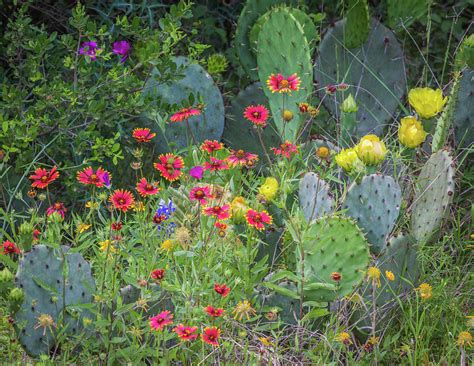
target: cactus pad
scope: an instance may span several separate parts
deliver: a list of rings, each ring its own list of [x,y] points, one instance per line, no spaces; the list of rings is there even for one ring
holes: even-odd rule
[[[405,73],[402,48],[391,31],[376,20],[372,20],[370,33],[367,40],[361,47],[348,50],[344,45],[344,38],[345,20],[340,20],[327,33],[320,44],[319,53],[314,71],[316,80],[321,88],[330,84],[335,84],[343,82],[349,85],[349,89],[344,93],[338,92],[333,96],[325,97],[325,105],[332,114],[338,117],[339,105],[349,93],[353,95],[358,106],[356,132],[359,137],[369,133],[382,134],[385,126],[392,121],[394,112],[399,105],[406,88]]]
[[[159,98],[161,103],[165,103],[171,105],[177,105],[178,109],[186,107],[191,107],[189,104],[189,97],[193,94],[196,105],[201,96],[205,107],[200,116],[194,116],[189,118],[189,124],[193,135],[199,143],[207,139],[220,139],[222,135],[224,127],[224,105],[222,95],[211,77],[200,65],[194,64],[188,64],[184,57],[178,57],[174,59],[178,69],[178,73],[184,74],[184,77],[170,84],[160,84],[152,77],[145,87],[144,92],[145,95]],[[193,142],[185,122],[167,123],[165,130],[158,133],[154,140],[159,152],[165,152],[174,149],[181,149]],[[153,72],[153,76],[159,76],[158,70]],[[155,129],[157,126],[153,124],[152,128]]]
[[[91,274],[90,266],[79,253],[67,253],[69,248],[65,247],[61,248],[66,258],[64,262],[61,253],[43,245],[36,245],[30,252],[26,253],[19,266],[15,282],[17,287],[23,289],[25,295],[24,300],[15,316],[15,323],[21,343],[29,354],[35,356],[44,353],[48,353],[49,349],[54,345],[56,332],[61,330],[52,325],[52,331],[48,328],[38,327],[38,317],[43,314],[50,315],[56,325],[62,321],[67,328],[66,332],[77,334],[82,328],[82,318],[78,316],[71,316],[72,307],[92,302],[92,293],[95,289],[95,282]]]
[[[329,185],[323,180],[318,177],[315,173],[309,172],[304,175],[299,184],[299,201],[306,219],[310,222],[331,212],[334,207],[334,201],[331,195]]]
[[[464,147],[468,147],[474,143],[474,116],[472,112],[472,97],[474,93],[474,69],[466,68],[462,73],[457,94],[457,102],[454,111],[453,120],[456,144]]]
[[[282,322],[286,324],[296,324],[299,311],[299,302],[294,299],[273,291],[267,294],[263,292],[259,294],[259,298],[262,305],[262,311],[265,313],[272,311],[278,310],[279,317]],[[293,282],[287,281],[282,282],[277,285],[293,292],[297,292],[297,287]]]
[[[303,238],[303,242],[305,254],[304,263],[304,269],[306,281],[305,286],[315,283],[323,285],[318,289],[309,290],[305,289],[305,298],[314,301],[331,301],[338,297],[350,294],[361,282],[365,276],[369,260],[369,246],[361,231],[353,221],[347,218],[331,217],[323,217],[310,226]],[[342,278],[337,283],[332,277],[332,272],[338,272]],[[334,290],[329,288],[335,286]]]
[[[355,219],[359,227],[365,231],[368,240],[371,245],[371,252],[378,254],[384,247],[388,236],[394,228],[399,213],[401,201],[401,189],[399,185],[392,177],[388,176],[374,174],[363,177],[360,183],[353,183],[348,191],[343,204],[343,209],[347,209],[347,215]]]
[[[344,38],[345,44],[347,48],[355,48],[359,47],[366,42],[370,31],[370,18],[367,0],[349,0],[347,6],[345,35]]]
[[[411,224],[413,234],[416,240],[421,243],[425,243],[429,241],[435,232],[438,230],[451,202],[454,191],[454,174],[455,172],[453,160],[447,151],[441,150],[431,156],[422,168],[417,180],[414,200],[412,210]]]

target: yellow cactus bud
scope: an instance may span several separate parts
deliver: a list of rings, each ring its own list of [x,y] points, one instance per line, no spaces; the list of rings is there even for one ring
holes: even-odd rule
[[[358,111],[358,107],[351,93],[342,103],[341,106],[341,110],[346,113],[355,113]]]
[[[411,148],[415,148],[424,142],[427,135],[423,128],[423,125],[416,118],[412,116],[408,116],[401,119],[401,123],[398,132],[398,136],[401,144],[407,147]]]
[[[355,148],[357,154],[360,160],[367,165],[377,165],[381,163],[384,159],[387,152],[384,142],[380,140],[378,136],[370,134],[363,137]]]
[[[410,90],[408,96],[408,100],[410,104],[415,110],[418,115],[422,118],[428,119],[433,117],[437,115],[443,108],[447,101],[447,97],[443,97],[441,89],[421,88],[415,88]]]
[[[354,148],[350,148],[352,149],[344,149],[339,153],[335,156],[335,160],[338,165],[339,166],[345,170],[345,171],[350,172],[357,168],[364,166],[358,157],[358,156]]]
[[[264,197],[266,201],[272,201],[275,197],[278,191],[279,186],[278,182],[275,178],[271,177],[267,177],[264,183],[259,189],[259,194]]]

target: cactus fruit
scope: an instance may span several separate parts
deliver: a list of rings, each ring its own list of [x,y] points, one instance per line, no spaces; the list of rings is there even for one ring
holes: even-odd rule
[[[263,91],[260,83],[255,83],[250,85],[239,93],[236,98],[232,101],[227,118],[222,138],[224,142],[234,149],[242,149],[259,155],[261,162],[264,162],[263,156],[265,153],[259,141],[259,137],[252,123],[244,118],[243,115],[245,108],[250,105],[263,105],[268,107],[268,101]],[[269,119],[267,127],[263,130],[262,135],[263,143],[268,154],[270,147],[278,146],[280,143],[280,139],[275,130],[274,122]]]
[[[369,245],[361,231],[351,219],[335,217],[323,217],[312,224],[304,234],[302,242],[304,247],[304,271],[305,275],[304,294],[307,300],[324,302],[333,301],[335,298],[351,294],[364,278],[369,262]]]
[[[252,46],[249,37],[251,30],[257,20],[274,6],[279,4],[296,5],[297,1],[295,0],[248,0],[243,8],[238,20],[234,42],[234,46],[240,62],[243,68],[252,81],[258,80],[256,57],[252,51]]]
[[[370,18],[367,0],[349,0],[347,7],[346,20],[347,18],[346,25],[344,32],[344,38],[345,46],[350,49],[359,47],[366,42],[370,31]]]
[[[165,152],[174,149],[178,149],[185,148],[195,137],[197,144],[207,139],[220,139],[222,135],[224,127],[224,105],[222,95],[209,74],[199,64],[189,64],[185,57],[177,57],[174,61],[179,71],[183,73],[184,77],[170,84],[160,84],[151,77],[143,91],[146,96],[151,96],[160,99],[160,102],[178,106],[178,108],[185,107],[192,107],[188,104],[191,94],[196,102],[199,100],[198,96],[202,97],[202,101],[205,106],[201,114],[202,115],[190,117],[188,122],[193,136],[189,136],[188,128],[185,122],[180,122],[168,123],[164,129],[154,139],[158,152]],[[154,70],[153,75],[155,76],[159,75],[158,71]]]
[[[83,327],[80,317],[71,315],[73,307],[92,302],[92,293],[95,289],[95,282],[91,274],[90,266],[79,253],[68,253],[69,248],[64,246],[59,249],[63,253],[59,253],[51,248],[43,245],[38,245],[33,247],[31,251],[26,253],[19,266],[15,281],[16,286],[24,291],[24,299],[18,311],[15,315],[15,324],[21,343],[30,355],[35,356],[48,352],[55,342],[56,328],[60,322],[66,329],[66,333],[78,333]]]
[[[453,160],[447,151],[441,150],[431,155],[429,159],[422,168],[416,182],[415,195],[412,207],[411,225],[413,235],[419,243],[424,243],[428,242],[439,228],[443,219],[448,211],[454,191],[454,174],[455,172]]]
[[[355,219],[359,227],[366,232],[367,239],[371,246],[371,253],[378,254],[384,247],[388,236],[394,228],[399,213],[401,201],[401,189],[399,185],[392,177],[381,175],[373,174],[368,176],[364,176],[360,183],[355,182],[350,187],[344,200],[343,209],[347,209],[347,215]]]
[[[391,31],[376,20],[372,20],[370,33],[366,42],[360,48],[347,50],[344,45],[344,31],[346,20],[340,20],[326,34],[319,46],[319,56],[316,61],[315,72],[315,79],[321,87],[336,84],[343,82],[350,85],[346,93],[339,92],[324,99],[325,105],[333,115],[339,118],[339,106],[348,94],[352,93],[358,106],[356,133],[358,137],[371,133],[381,135],[386,125],[393,119],[393,115],[398,106],[406,88],[406,82],[402,48]]]
[[[472,96],[474,93],[474,70],[466,66],[466,69],[462,71],[462,75],[459,84],[459,88],[457,94],[457,99],[453,115],[454,135],[456,144],[463,147],[470,147],[474,142],[474,117],[471,106],[472,100]]]
[[[268,100],[277,131],[283,140],[295,141],[304,123],[304,116],[299,112],[298,103],[307,101],[312,93],[312,78],[313,72],[309,47],[301,25],[287,8],[277,8],[270,13],[259,34],[257,55],[258,73],[261,83],[265,84],[272,74],[276,75],[280,73],[286,77],[296,73],[301,81],[299,91],[292,91],[291,94],[274,92],[265,86],[264,90]],[[290,122],[286,122],[283,117],[283,111],[290,111],[294,117]]]
[[[299,184],[299,201],[307,221],[310,222],[331,212],[334,208],[334,201],[331,194],[329,185],[323,180],[318,177],[316,173],[309,172],[304,175]]]

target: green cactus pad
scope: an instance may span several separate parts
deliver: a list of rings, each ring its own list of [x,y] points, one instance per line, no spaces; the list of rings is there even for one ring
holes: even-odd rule
[[[411,224],[414,237],[420,243],[427,243],[438,230],[447,212],[454,192],[454,174],[455,172],[453,160],[447,151],[442,150],[433,154],[425,164],[421,170],[416,182],[415,195],[412,208]]]
[[[305,254],[304,263],[305,278],[307,279],[305,286],[315,283],[322,284],[321,288],[312,290],[305,290],[305,298],[314,301],[332,301],[336,298],[350,294],[361,282],[365,276],[369,260],[369,246],[361,231],[353,221],[347,218],[331,217],[323,217],[310,226],[303,238],[303,242]],[[331,274],[336,271],[342,276],[339,283],[333,280]],[[335,290],[328,289],[335,285]]]
[[[343,204],[343,209],[347,209],[347,215],[355,219],[359,227],[365,231],[368,240],[371,245],[371,253],[378,254],[384,248],[388,236],[394,228],[399,212],[402,198],[400,185],[391,177],[387,176],[375,174],[363,177],[360,183],[353,183],[348,191]]]
[[[394,29],[398,27],[402,24],[406,27],[410,26],[416,20],[425,16],[431,4],[432,0],[387,0],[388,25]]]
[[[234,42],[234,46],[239,60],[243,68],[251,80],[258,81],[257,66],[257,61],[251,46],[249,35],[253,26],[257,20],[274,6],[279,4],[296,5],[297,1],[295,0],[248,0],[243,8],[238,20]]]
[[[340,20],[327,33],[320,44],[319,52],[314,71],[315,79],[319,84],[319,88],[344,82],[350,86],[346,92],[337,92],[332,96],[327,96],[324,100],[324,104],[332,114],[339,118],[339,105],[351,92],[359,108],[357,114],[356,135],[360,137],[369,133],[382,134],[385,126],[391,123],[395,112],[406,89],[406,82],[402,48],[391,31],[376,20],[372,20],[370,33],[367,41],[361,47],[348,50],[344,45],[344,31],[346,20]]]
[[[333,211],[334,207],[334,201],[331,195],[329,185],[323,180],[318,177],[316,173],[309,172],[304,175],[299,184],[299,201],[305,217],[310,222]]]
[[[301,25],[291,13],[285,8],[280,8],[272,11],[259,34],[257,55],[258,71],[260,80],[264,86],[271,74],[280,73],[286,77],[296,73],[301,80],[300,89],[289,94],[276,92],[272,93],[267,86],[263,88],[268,99],[276,129],[283,140],[294,141],[303,126],[304,116],[299,112],[298,103],[307,102],[312,93],[312,78],[313,72],[309,47]],[[289,122],[284,122],[282,115],[284,109],[293,112],[293,119]]]
[[[95,282],[92,276],[89,263],[85,261],[79,253],[67,253],[69,248],[61,247],[67,261],[63,261],[61,253],[43,245],[36,245],[30,252],[26,253],[20,263],[16,277],[15,284],[24,291],[24,300],[15,316],[15,325],[21,343],[30,355],[35,356],[48,352],[55,342],[55,334],[63,329],[52,328],[53,332],[48,329],[44,333],[44,328],[37,327],[38,317],[42,314],[50,315],[56,324],[63,319],[63,327],[67,327],[66,333],[78,334],[82,329],[82,317],[70,314],[73,307],[92,302],[92,293],[95,289]]]
[[[260,303],[262,304],[262,312],[266,313],[270,311],[278,310],[279,319],[286,324],[297,324],[297,320],[299,313],[299,302],[294,299],[273,291],[269,292],[271,293],[266,294],[262,292],[259,296]],[[278,286],[285,288],[293,292],[297,292],[297,287],[293,282],[289,281],[284,281],[278,284]]]
[[[472,112],[472,97],[474,93],[474,69],[466,68],[462,73],[459,88],[457,94],[457,102],[454,110],[453,121],[456,144],[465,147],[471,146],[474,142],[474,116]]]
[[[177,105],[178,109],[182,107],[190,107],[189,102],[189,97],[193,94],[196,105],[201,95],[205,107],[200,116],[189,117],[189,124],[193,135],[199,143],[207,139],[220,139],[222,135],[224,127],[224,105],[222,95],[209,74],[199,64],[188,64],[187,60],[183,57],[178,57],[174,59],[179,71],[184,77],[170,84],[159,84],[152,76],[159,76],[159,72],[155,70],[146,85],[143,91],[144,95],[159,98],[160,102],[172,105]],[[171,122],[167,123],[164,131],[160,131],[154,139],[158,152],[166,152],[175,149],[181,149],[193,142],[185,122]],[[159,126],[153,125],[151,129],[155,130]]]
[[[366,42],[370,31],[370,18],[367,0],[349,0],[347,6],[345,36],[344,35],[345,46],[350,49],[359,47]]]
[[[267,99],[265,96],[260,83],[255,83],[242,90],[232,102],[227,115],[225,128],[222,138],[224,142],[232,148],[237,149],[242,149],[259,155],[261,163],[266,161],[263,156],[264,152],[259,140],[257,132],[250,121],[246,120],[243,116],[246,107],[250,105],[263,105],[269,108]],[[275,147],[280,144],[280,140],[273,122],[270,118],[268,125],[262,132],[262,140],[267,151],[270,155],[270,147]]]

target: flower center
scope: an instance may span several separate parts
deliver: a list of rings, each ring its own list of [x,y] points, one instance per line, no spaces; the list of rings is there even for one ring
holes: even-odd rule
[[[239,158],[243,158],[245,155],[245,151],[240,149],[241,150],[239,150],[236,152],[236,156]]]
[[[282,80],[281,80],[280,84],[281,88],[287,88],[289,84],[288,80],[284,79]]]
[[[260,214],[256,214],[254,220],[257,222],[261,222],[261,215]]]
[[[258,112],[256,111],[252,113],[252,115],[253,117],[258,119],[259,117],[260,119],[261,114]]]
[[[151,184],[147,184],[145,188],[148,192],[149,191],[153,190],[153,186]]]
[[[92,174],[90,177],[91,181],[95,182],[99,179],[98,178],[96,174]]]
[[[124,203],[125,205],[126,201],[124,198],[119,198],[118,200],[119,204],[123,205]]]
[[[213,208],[213,212],[216,213],[220,213],[221,209],[219,206],[214,206]]]
[[[195,196],[199,198],[203,198],[205,195],[203,191],[202,190],[198,190],[195,192]]]
[[[171,163],[167,163],[165,166],[166,170],[169,171],[173,171],[174,169],[172,164]]]
[[[46,176],[42,176],[40,180],[43,182],[46,182],[48,179],[48,177]]]

